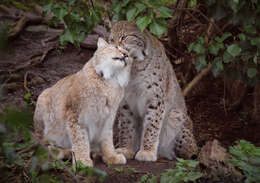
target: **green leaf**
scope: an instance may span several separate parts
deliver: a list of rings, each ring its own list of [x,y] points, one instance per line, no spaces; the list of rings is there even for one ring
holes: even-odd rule
[[[147,181],[148,177],[147,173],[145,176],[144,174],[138,182],[139,183],[145,183]]]
[[[224,63],[231,63],[229,62],[233,61],[233,59],[232,55],[230,55],[226,50],[223,55],[223,59]]]
[[[254,37],[256,38],[251,38],[250,43],[251,41],[251,45],[252,45],[260,47],[260,37]]]
[[[23,3],[16,1],[12,1],[12,3],[16,8],[26,11],[30,11],[30,7],[29,9],[26,5],[25,7],[25,3]]]
[[[212,67],[212,72],[215,78],[216,77],[217,77],[222,70],[223,72],[224,67],[222,63],[222,61],[220,57],[216,57],[214,60],[213,69]]]
[[[146,6],[142,3],[138,2],[137,2],[134,4],[137,9],[137,14],[138,14],[143,11],[148,7]]]
[[[189,0],[188,5],[190,7],[192,7],[196,5],[197,4],[197,0]]]
[[[220,49],[224,48],[224,47],[223,43],[216,43],[209,46],[209,52],[214,55],[217,55]]]
[[[150,31],[155,35],[160,38],[163,34],[167,32],[167,26],[164,22],[157,20],[156,20],[152,22],[149,27]]]
[[[244,27],[244,28],[246,32],[246,33],[251,34],[256,34],[257,32],[256,28],[255,27],[251,25],[248,25]]]
[[[205,53],[206,50],[202,44],[198,44],[198,43],[194,45],[193,49],[197,54],[201,54]]]
[[[125,0],[121,2],[121,6],[124,7],[126,7],[130,1],[131,0]]]
[[[221,37],[221,42],[222,42],[228,38],[229,37],[233,35],[229,32],[225,32]]]
[[[257,69],[255,68],[248,68],[247,74],[249,78],[251,78],[255,77],[257,73]]]
[[[193,182],[203,176],[203,174],[199,172],[189,172],[187,176],[188,180],[189,181],[193,181]]]
[[[61,36],[60,37],[61,46],[62,45],[66,42],[74,43],[74,39],[72,34],[68,29],[64,31],[66,32]]]
[[[54,4],[50,3],[44,6],[43,7],[43,12],[47,13],[45,14],[50,14],[52,9],[52,5]]]
[[[241,41],[245,41],[246,39],[246,38],[245,34],[241,33],[237,36],[239,36],[239,38]]]
[[[132,7],[129,9],[128,10],[126,14],[127,19],[129,22],[133,20],[134,20],[134,19],[137,15],[137,8],[136,7]]]
[[[162,6],[156,9],[159,11],[163,18],[172,18],[173,17],[171,11],[168,7]]]
[[[193,42],[189,45],[188,50],[190,53],[194,48],[195,43]]]
[[[257,63],[257,55],[255,55],[253,59],[253,61],[256,65]]]
[[[121,3],[119,3],[114,7],[113,11],[118,14],[119,14],[120,10],[121,12],[122,7]]]
[[[60,8],[59,9],[55,9],[54,8],[53,13],[59,20],[64,20],[62,19],[66,16],[67,12],[66,9]]]
[[[198,43],[203,45],[205,42],[205,38],[201,36],[198,38],[198,42],[197,40]]]
[[[26,100],[29,100],[31,96],[31,93],[26,93],[24,96],[25,101]]]
[[[95,27],[101,20],[101,16],[100,12],[96,11],[98,10],[92,9],[90,10],[92,23],[94,24]]]
[[[117,167],[119,168],[114,168],[114,170],[120,173],[124,172],[124,168],[122,167]]]
[[[229,54],[233,56],[234,57],[238,56],[240,54],[241,50],[241,49],[237,44],[233,44],[229,46],[228,46],[227,50]]]
[[[136,23],[139,29],[143,32],[147,26],[151,23],[151,18],[147,16],[141,16],[143,17],[138,17]]]
[[[205,55],[201,55],[203,56],[199,56],[198,60],[195,65],[195,67],[198,73],[200,71],[207,66],[206,58]]]

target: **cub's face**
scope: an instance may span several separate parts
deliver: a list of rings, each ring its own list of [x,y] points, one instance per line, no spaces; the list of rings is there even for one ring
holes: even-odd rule
[[[132,60],[128,55],[128,51],[127,51],[120,47],[116,47],[115,45],[109,44],[104,40],[101,38],[99,38],[98,43],[98,48],[94,56],[95,60],[94,61],[94,67],[97,73],[101,76],[106,79],[111,79],[114,77],[116,77],[123,72],[130,72],[130,68],[132,64]]]

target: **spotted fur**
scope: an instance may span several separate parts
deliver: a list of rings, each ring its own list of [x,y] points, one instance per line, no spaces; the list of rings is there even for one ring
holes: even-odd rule
[[[187,112],[185,102],[174,71],[170,62],[166,56],[164,46],[153,36],[147,31],[141,32],[134,23],[129,23],[124,20],[113,25],[109,41],[128,50],[130,54],[134,59],[131,74],[131,80],[126,89],[126,93],[124,98],[120,105],[117,117],[119,134],[119,148],[117,151],[125,154],[127,158],[133,157],[136,151],[135,159],[142,161],[156,161],[158,154],[169,159],[175,158],[175,151],[182,156],[189,157],[196,153],[196,143],[193,135],[192,128],[186,128],[186,123],[191,123],[192,127],[192,122],[189,118]],[[188,147],[183,141],[191,143]]]

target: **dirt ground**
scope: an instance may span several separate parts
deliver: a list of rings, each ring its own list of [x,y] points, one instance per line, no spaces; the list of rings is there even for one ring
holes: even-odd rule
[[[24,95],[28,92],[32,94],[32,100],[36,100],[38,95],[46,88],[52,85],[63,77],[76,72],[85,64],[92,55],[95,50],[87,49],[79,49],[69,46],[65,49],[55,49],[49,52],[42,62],[34,66],[30,66],[20,70],[19,67],[33,58],[42,54],[50,46],[42,44],[42,40],[46,39],[46,35],[41,34],[28,31],[23,31],[19,38],[15,39],[12,43],[8,54],[1,53],[0,58],[0,81],[4,82],[8,80],[8,83],[15,83],[15,87],[10,87],[1,92],[3,93],[0,105],[0,109],[4,109],[7,105],[12,104],[23,106],[25,105]],[[186,97],[186,101],[189,113],[194,123],[194,132],[199,146],[203,146],[207,140],[217,139],[226,147],[234,144],[235,140],[244,139],[250,141],[259,146],[260,144],[260,123],[249,121],[245,113],[238,109],[235,111],[226,111],[223,100],[224,96],[224,85],[222,79],[216,79],[211,76],[206,76],[190,95]],[[174,161],[170,161],[163,159],[159,159],[156,163],[140,162],[133,160],[128,161],[127,165],[123,166],[107,166],[99,159],[95,160],[96,167],[106,171],[109,175],[105,182],[108,183],[133,182],[137,182],[141,176],[148,173],[155,174],[161,173],[166,169],[174,166]],[[172,66],[176,68],[181,66]]]

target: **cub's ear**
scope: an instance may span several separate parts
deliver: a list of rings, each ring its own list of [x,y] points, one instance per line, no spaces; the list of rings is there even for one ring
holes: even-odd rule
[[[109,45],[108,44],[103,38],[98,38],[97,46],[98,48],[102,48]]]

